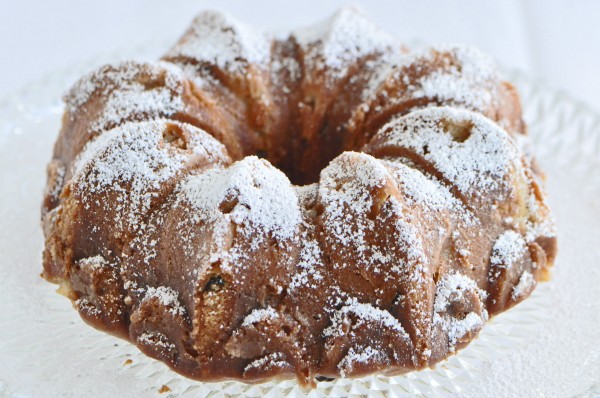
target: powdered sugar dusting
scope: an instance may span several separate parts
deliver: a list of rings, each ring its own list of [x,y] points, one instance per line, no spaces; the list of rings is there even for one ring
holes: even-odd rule
[[[329,165],[322,173],[319,194],[322,201],[328,208],[328,213],[338,215],[335,217],[344,217],[344,205],[358,213],[364,213],[370,210],[373,200],[370,189],[383,187],[386,183],[388,176],[388,172],[380,162],[368,155],[350,152],[345,152],[333,161]],[[338,233],[343,242],[349,238],[350,231],[345,233],[341,228]],[[343,228],[343,224],[338,227]]]
[[[489,191],[505,187],[507,183],[504,179],[509,173],[518,159],[518,152],[507,132],[483,116],[469,111],[444,107],[436,107],[416,111],[393,121],[382,128],[383,140],[386,144],[409,148],[434,164],[437,169],[462,192],[466,194],[475,194],[481,190]],[[468,128],[468,137],[462,142],[454,138],[451,131],[445,131],[444,122],[455,124],[457,129]]]
[[[535,241],[539,237],[555,237],[557,232],[555,222],[551,215],[546,215],[543,219],[537,222],[527,221],[526,226],[526,230],[525,239],[527,242],[531,242]]]
[[[182,110],[184,106],[181,96],[183,92],[183,82],[185,78],[181,70],[174,65],[166,62],[143,62],[126,61],[115,65],[107,65],[81,79],[70,91],[64,99],[71,119],[78,114],[78,110],[94,96],[104,99],[105,103],[101,115],[90,123],[90,131],[101,131],[121,123],[133,115],[143,116],[147,119],[172,115]],[[162,83],[149,88],[144,82],[161,81]]]
[[[407,204],[418,204],[435,211],[450,209],[457,211],[466,211],[463,207],[459,200],[454,197],[449,190],[438,181],[430,176],[425,175],[421,171],[409,167],[403,164],[395,162],[385,162],[391,170],[392,168],[395,181],[403,188],[403,192],[406,196]]]
[[[399,47],[397,41],[391,36],[377,28],[357,7],[346,7],[337,12],[334,16],[318,24],[294,31],[293,36],[307,53],[307,57],[316,69],[327,67],[334,76],[340,76],[344,75],[347,67],[361,57],[375,53],[385,53],[395,46]]]
[[[345,152],[333,161],[322,171],[319,189],[319,198],[324,207],[323,215],[326,234],[323,238],[336,246],[338,251],[353,257],[351,264],[360,268],[365,267],[376,274],[388,269],[393,272],[384,274],[384,278],[402,277],[415,283],[424,282],[425,267],[428,262],[417,225],[409,221],[411,211],[402,204],[399,199],[386,192],[395,190],[394,179],[384,163],[364,153]],[[382,246],[378,238],[373,241],[367,237],[376,235],[377,225],[389,224],[394,225],[394,248]],[[334,264],[334,267],[347,267],[348,263]],[[377,209],[377,205],[381,208],[385,205],[386,212]]]
[[[109,189],[118,193],[122,198],[116,212],[117,222],[121,222],[121,217],[125,217],[129,224],[136,225],[140,211],[148,210],[153,196],[151,190],[160,190],[161,183],[173,177],[177,169],[181,168],[185,158],[183,154],[176,153],[171,156],[159,149],[159,143],[162,136],[162,126],[156,122],[145,122],[138,124],[129,124],[110,131],[98,137],[87,146],[74,165],[75,184],[76,190],[87,192],[83,197],[84,203],[93,199],[94,195]],[[125,206],[129,207],[128,214]]]
[[[248,315],[244,319],[242,323],[242,327],[247,327],[265,320],[269,320],[278,319],[279,315],[272,307],[263,308],[255,309]]]
[[[189,144],[192,153],[182,151],[163,144],[163,132],[166,128],[166,121],[157,120],[147,122],[129,123],[109,131],[97,137],[88,144],[74,163],[72,183],[75,191],[81,193],[84,206],[95,200],[96,195],[110,191],[117,196],[114,203],[115,223],[122,229],[126,223],[133,231],[141,227],[139,223],[140,217],[150,209],[151,203],[164,182],[174,177],[185,165],[193,153],[206,156],[215,162],[219,154],[209,153],[220,147],[211,137],[199,130],[193,135]],[[181,125],[185,128],[196,129],[190,126]]]
[[[472,109],[483,111],[490,106],[497,95],[496,87],[499,77],[496,67],[491,57],[471,47],[465,46],[438,46],[427,50],[425,54],[419,54],[414,58],[407,60],[407,64],[417,62],[431,62],[434,57],[448,57],[448,61],[444,68],[435,70],[431,73],[422,77],[417,81],[413,83],[417,88],[413,93],[414,98],[435,98],[442,102],[450,101],[464,105]]]
[[[295,57],[288,56],[277,59],[277,57],[271,61],[271,77],[273,84],[278,87],[282,87],[282,89],[285,93],[289,93],[290,89],[288,86],[290,82],[295,82],[299,80],[302,74],[302,69],[300,63]],[[289,75],[289,79],[282,79],[281,76],[284,71]]]
[[[320,269],[323,265],[321,260],[322,254],[321,250],[317,241],[304,235],[300,241],[302,242],[302,247],[299,261],[297,265],[299,272],[294,275],[289,285],[289,291],[291,292],[303,286],[309,286],[316,289],[319,285],[314,281],[319,281],[323,279],[323,275]]]
[[[206,11],[196,17],[190,29],[174,47],[167,53],[167,57],[186,57],[213,64],[220,68],[225,69],[231,72],[241,73],[248,64],[252,64],[260,66],[266,65],[269,59],[271,42],[268,36],[224,13],[213,11]]]
[[[388,328],[396,333],[404,339],[409,340],[409,336],[397,319],[392,316],[387,310],[377,308],[367,303],[360,303],[355,297],[347,300],[342,308],[336,311],[331,318],[331,325],[326,328],[323,332],[323,336],[330,337],[342,336],[346,333],[344,326],[348,321],[348,316],[352,315],[356,317],[354,325],[356,327],[366,322],[375,322],[378,327],[383,327]]]
[[[92,268],[97,269],[111,265],[110,264],[102,255],[96,255],[96,256],[84,258],[79,260],[78,262],[79,266],[84,267],[88,267]]]
[[[492,251],[492,255],[490,259],[491,264],[506,268],[510,268],[520,259],[524,256],[527,250],[526,242],[520,234],[512,230],[508,230],[500,235],[494,244]]]
[[[381,162],[366,154],[351,152],[344,152],[324,169],[321,174],[321,182],[319,188],[319,198],[324,207],[325,226],[327,233],[324,238],[335,244],[348,249],[360,266],[375,267],[379,264],[390,262],[390,257],[368,241],[367,235],[375,230],[375,222],[369,216],[374,205],[373,196],[373,191],[384,187],[390,178],[388,171]],[[336,264],[333,266],[344,266],[344,264]]]
[[[403,62],[407,55],[401,52],[399,46],[394,46],[391,51],[385,53],[378,59],[369,60],[365,63],[365,67],[370,71],[370,76],[361,94],[361,99],[364,101],[360,106],[363,112],[368,111],[369,106],[367,101],[375,95],[380,87],[393,73]]]
[[[180,97],[173,97],[172,93],[166,88],[160,88],[152,90],[145,90],[141,85],[138,87],[131,87],[131,90],[125,91],[118,90],[109,95],[107,99],[102,117],[91,124],[91,129],[95,131],[101,131],[110,126],[116,125],[127,119],[132,113],[158,116],[161,115],[173,115],[183,108],[183,103]]]
[[[531,291],[532,287],[536,285],[536,281],[531,273],[527,271],[523,271],[522,275],[520,276],[518,284],[514,287],[511,296],[514,301],[518,299],[525,294]]]
[[[145,332],[137,337],[137,341],[143,345],[152,347],[163,350],[167,352],[173,352],[176,350],[176,346],[168,340],[167,336],[162,333],[154,331],[156,332]]]
[[[75,301],[75,304],[79,310],[84,312],[85,313],[95,316],[99,316],[101,315],[101,311],[96,305],[91,302],[89,298],[84,296],[85,297],[81,297]]]
[[[466,299],[465,293],[470,292],[475,292],[482,304],[487,296],[486,292],[478,288],[475,281],[459,273],[451,273],[442,278],[438,284],[436,290],[436,296],[434,304],[434,315],[433,320],[434,324],[441,325],[442,330],[447,334],[450,351],[454,351],[456,345],[459,340],[469,332],[475,332],[482,328],[488,317],[485,309],[479,314],[473,311],[468,313],[465,317],[461,319],[451,316],[447,312],[450,307],[452,302],[460,302]]]
[[[148,286],[143,301],[147,301],[154,298],[158,300],[163,306],[168,307],[171,313],[177,315],[185,315],[185,309],[181,305],[178,297],[178,293],[170,287],[163,286],[155,287]]]
[[[351,373],[355,365],[361,363],[366,364],[381,355],[379,351],[367,345],[363,350],[359,351],[355,350],[352,346],[348,351],[347,355],[338,363],[337,367],[342,377],[345,377],[347,373]]]
[[[245,226],[244,233],[252,235],[258,230],[273,234],[276,237],[283,240],[292,238],[296,232],[301,219],[298,200],[286,176],[267,162],[251,155],[225,169],[213,169],[199,175],[190,177],[180,185],[179,190],[196,211],[197,215],[209,223],[224,215],[219,206],[226,201],[232,201],[233,208],[225,215],[236,224]]]
[[[245,367],[244,372],[247,372],[253,369],[262,369],[267,370],[277,368],[284,368],[290,365],[285,359],[284,354],[277,352],[262,357],[255,360],[251,362]]]
[[[485,298],[488,294],[477,287],[475,281],[459,273],[453,273],[446,276],[438,283],[434,308],[437,313],[442,312],[446,310],[450,303],[450,296],[455,294],[461,296],[467,291],[476,291],[481,298]]]

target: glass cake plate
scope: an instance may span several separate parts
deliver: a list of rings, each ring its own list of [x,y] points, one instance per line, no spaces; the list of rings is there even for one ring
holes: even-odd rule
[[[62,110],[61,96],[77,77],[104,62],[124,58],[153,59],[164,46],[152,45],[142,49],[109,55],[49,76],[0,101],[0,276],[0,397],[181,397],[214,396],[284,397],[409,396],[440,397],[455,395],[467,397],[494,396],[563,396],[598,397],[600,391],[600,115],[560,93],[551,90],[519,73],[509,72],[505,75],[519,87],[536,154],[547,175],[549,201],[557,219],[560,250],[551,282],[540,285],[529,299],[511,310],[492,319],[470,345],[435,368],[394,377],[377,376],[321,382],[316,390],[304,391],[292,380],[252,385],[235,382],[203,383],[189,380],[170,370],[166,366],[143,355],[131,344],[85,325],[67,299],[55,293],[55,287],[40,278],[43,240],[39,222],[39,211],[45,179],[45,167],[59,129]]]

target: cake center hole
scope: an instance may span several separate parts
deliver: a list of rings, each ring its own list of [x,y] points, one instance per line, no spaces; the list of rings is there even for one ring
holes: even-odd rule
[[[302,132],[284,132],[287,142],[280,142],[278,147],[275,143],[270,149],[260,149],[248,154],[266,159],[286,175],[292,184],[300,186],[314,183],[320,181],[320,173],[334,159],[345,151],[352,150],[357,151],[361,148],[348,148],[344,145],[343,134],[333,131],[333,127],[325,124],[313,134],[306,138]]]
[[[290,145],[286,148],[273,151],[258,150],[254,155],[260,158],[264,158],[270,162],[287,176],[292,184],[300,186],[314,183],[319,181],[321,171],[335,158],[343,152],[350,149],[344,149],[341,144],[333,143],[324,146],[322,142],[314,143],[307,143],[300,139],[297,146]]]

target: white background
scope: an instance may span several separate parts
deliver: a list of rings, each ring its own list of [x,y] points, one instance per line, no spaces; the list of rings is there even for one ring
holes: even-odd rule
[[[105,60],[111,54],[158,40],[162,43],[178,37],[198,11],[208,8],[224,10],[251,24],[280,32],[324,18],[349,1],[304,0],[292,1],[267,1],[137,0],[76,1],[70,0],[0,0],[0,29],[0,97],[12,92],[32,80],[38,79],[55,70],[103,56]],[[468,43],[490,53],[504,66],[520,69],[600,111],[600,1],[395,1],[369,0],[352,2],[363,8],[380,26],[407,41]]]

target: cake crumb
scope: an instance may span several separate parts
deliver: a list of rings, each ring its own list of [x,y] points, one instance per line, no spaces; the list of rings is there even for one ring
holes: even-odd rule
[[[162,385],[162,387],[157,391],[161,394],[168,392],[172,391],[171,390],[167,385]]]

